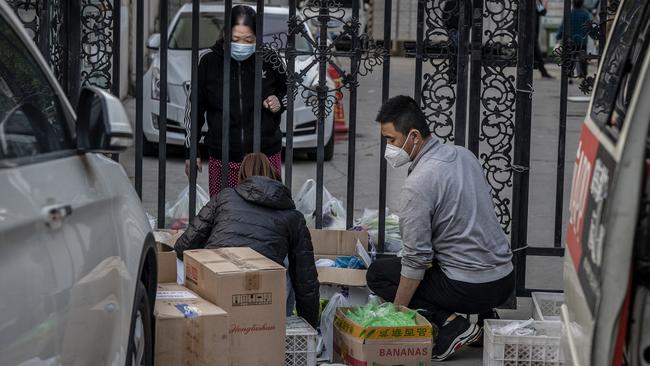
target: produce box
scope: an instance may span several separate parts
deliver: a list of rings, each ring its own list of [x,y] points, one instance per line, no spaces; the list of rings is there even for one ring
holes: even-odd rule
[[[431,354],[433,334],[433,327],[425,318],[417,313],[415,326],[388,327],[364,327],[355,323],[347,317],[347,313],[350,308],[338,308],[334,322],[334,361],[350,365],[414,366],[424,366],[431,365]],[[405,307],[400,307],[400,311],[408,311]]]

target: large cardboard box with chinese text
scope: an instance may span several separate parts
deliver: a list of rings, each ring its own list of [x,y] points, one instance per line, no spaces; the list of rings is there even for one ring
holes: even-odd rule
[[[222,309],[200,297],[195,293],[182,286],[175,284],[160,284],[158,287],[154,313],[156,320],[155,365],[159,366],[194,365],[199,366],[228,365],[230,348],[229,335],[229,318],[227,313]]]
[[[227,311],[230,317],[231,366],[266,365],[282,365],[284,361],[285,343],[286,299],[286,285],[285,268],[249,248],[225,248],[213,250],[207,249],[184,251],[185,273],[185,286]]]
[[[427,320],[418,314],[415,326],[393,327],[363,327],[348,319],[346,315],[349,308],[338,308],[334,322],[334,361],[350,365],[415,366],[426,366],[431,365],[431,356],[433,328]]]

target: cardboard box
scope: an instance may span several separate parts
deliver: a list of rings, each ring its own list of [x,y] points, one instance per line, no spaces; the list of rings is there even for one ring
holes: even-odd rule
[[[329,230],[321,230],[311,229],[310,232],[316,260],[324,258],[335,260],[338,256],[357,256],[356,245],[358,239],[364,248],[368,250],[368,232]],[[366,270],[338,268],[318,267],[319,283],[351,287],[364,287],[367,285],[366,280]]]
[[[224,310],[203,299],[193,292],[182,286],[175,284],[162,284],[158,286],[154,313],[156,320],[155,365],[160,366],[193,365],[198,366],[229,365],[229,316]]]
[[[431,356],[433,328],[427,320],[418,314],[416,318],[416,326],[396,327],[363,327],[349,320],[346,315],[349,308],[338,308],[334,322],[334,361],[351,365],[413,366],[426,366],[431,365]]]
[[[153,232],[157,247],[158,277],[158,283],[177,283],[176,257],[176,253],[173,248],[177,239],[182,235],[184,231],[178,230],[154,230]]]
[[[284,364],[286,313],[286,285],[285,268],[249,248],[224,248],[213,250],[192,250],[184,252],[185,274],[185,283],[188,288],[227,311],[230,317],[231,366],[270,365],[280,365]]]

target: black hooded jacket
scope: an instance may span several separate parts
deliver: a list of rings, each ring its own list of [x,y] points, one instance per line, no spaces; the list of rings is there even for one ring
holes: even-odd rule
[[[211,158],[222,160],[222,132],[224,73],[223,60],[224,54],[222,41],[218,43],[201,56],[198,71],[198,122],[197,131],[201,131],[207,119],[208,130],[204,141]],[[230,103],[229,162],[241,162],[244,156],[253,151],[255,90],[255,54],[241,62],[231,59],[230,85]],[[282,144],[282,133],[280,129],[281,116],[284,111],[284,101],[287,90],[285,73],[275,69],[270,63],[264,62],[262,69],[262,99],[260,103],[262,109],[261,122],[261,151],[269,157],[281,151]],[[189,147],[191,128],[191,99],[188,94],[185,113],[186,143],[186,157],[189,157]],[[283,106],[276,114],[261,105],[263,100],[274,94]]]
[[[316,328],[318,322],[319,300],[319,286],[311,238],[302,214],[296,210],[289,189],[281,183],[269,178],[256,176],[248,178],[234,188],[227,188],[211,199],[190,224],[186,231],[176,242],[175,250],[182,260],[182,251],[203,248],[248,247],[283,266],[284,259],[288,256],[289,262],[288,269],[296,296],[297,313]]]

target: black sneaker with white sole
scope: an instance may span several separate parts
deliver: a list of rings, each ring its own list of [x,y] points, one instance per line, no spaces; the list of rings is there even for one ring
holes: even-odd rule
[[[457,316],[456,318],[445,325],[440,329],[434,346],[432,352],[432,361],[443,361],[447,359],[464,346],[475,341],[480,335],[480,327],[471,323],[465,318],[461,316]]]

